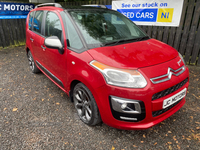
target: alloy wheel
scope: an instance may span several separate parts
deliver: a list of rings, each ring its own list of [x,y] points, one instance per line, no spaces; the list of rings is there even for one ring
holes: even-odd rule
[[[32,56],[30,52],[28,52],[28,56],[29,66],[31,70],[34,70],[34,61]]]
[[[75,88],[74,95],[74,104],[80,118],[82,120],[86,123],[87,123],[91,120],[92,116],[91,101],[90,97],[85,89],[81,87],[80,87],[76,89]]]

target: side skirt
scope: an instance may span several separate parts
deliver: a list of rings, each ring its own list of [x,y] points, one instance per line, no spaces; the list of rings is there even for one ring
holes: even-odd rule
[[[37,61],[36,60],[36,64],[40,67],[40,69],[46,73],[50,78],[63,88],[64,88],[64,86],[62,82],[50,72]]]

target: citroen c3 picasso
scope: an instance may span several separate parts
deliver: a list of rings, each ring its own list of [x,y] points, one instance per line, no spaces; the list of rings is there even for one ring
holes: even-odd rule
[[[189,72],[184,62],[182,55],[178,53],[175,49],[166,44],[151,38],[136,25],[131,21],[119,12],[103,8],[87,7],[64,7],[56,3],[40,4],[28,14],[26,25],[26,50],[31,71],[34,73],[42,72],[63,91],[68,94],[74,105],[80,119],[86,124],[91,126],[99,124],[102,120],[106,124],[115,128],[122,129],[144,129],[149,128],[159,123],[169,117],[181,108],[184,104],[189,82]]]

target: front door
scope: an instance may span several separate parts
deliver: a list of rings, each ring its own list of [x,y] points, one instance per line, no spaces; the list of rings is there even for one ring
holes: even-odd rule
[[[45,58],[44,66],[48,72],[47,72],[50,77],[60,86],[63,88],[64,88],[63,84],[65,79],[66,79],[67,72],[66,61],[67,63],[66,56],[66,52],[63,53],[65,54],[60,54],[58,50],[56,49],[47,48],[44,44],[44,42],[43,41],[42,47],[45,48],[44,54],[45,55],[41,57],[45,57],[44,60]],[[45,33],[45,38],[52,36],[56,36],[60,39],[64,46],[63,35],[63,30],[61,24],[61,18],[57,17],[60,15],[55,12],[48,11],[50,12],[47,12],[45,20],[45,30],[44,35]]]

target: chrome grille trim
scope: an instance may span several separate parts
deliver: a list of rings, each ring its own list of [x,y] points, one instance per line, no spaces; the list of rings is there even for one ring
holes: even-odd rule
[[[168,69],[168,73],[164,75],[153,78],[150,79],[153,84],[156,84],[170,80],[172,75],[179,76],[181,74],[185,71],[185,67],[183,64],[183,66],[176,70],[173,70],[173,69],[169,67]],[[160,78],[164,78],[164,79],[163,79]],[[160,80],[158,79],[162,79],[161,80]],[[163,77],[167,77],[165,78]],[[177,72],[179,73],[176,73]],[[155,81],[156,80],[158,81]]]

